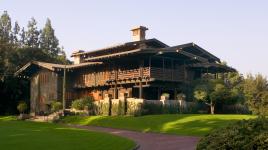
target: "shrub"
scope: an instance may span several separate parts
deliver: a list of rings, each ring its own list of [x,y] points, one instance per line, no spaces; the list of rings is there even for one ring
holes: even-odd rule
[[[19,103],[17,107],[18,111],[23,114],[27,109],[28,107],[26,103],[27,102],[22,101],[20,102]]]
[[[126,102],[124,101],[119,100],[118,107],[118,111],[117,115],[125,115],[126,114],[126,110],[125,112],[126,108],[125,109],[126,106]]]
[[[210,150],[219,149],[219,150],[224,149],[241,149],[250,150],[254,149],[259,150],[268,149],[268,119],[260,118],[252,120],[247,120],[239,121],[224,128],[215,130],[211,133],[201,139],[197,146],[197,150],[201,150],[206,149]]]
[[[138,102],[132,101],[127,101],[127,110],[126,114],[128,115],[135,116],[141,116],[142,112],[143,104]]]
[[[166,98],[164,99],[169,99],[170,98],[170,94],[168,93],[162,93],[161,96],[162,98],[162,96]]]
[[[109,115],[109,106],[110,104],[106,102],[99,102],[96,104],[94,104],[94,114],[97,115],[105,115],[105,116]]]
[[[71,107],[72,108],[78,110],[93,110],[93,101],[94,101],[93,97],[89,96],[87,97],[86,97],[79,99],[73,101]]]
[[[51,110],[52,112],[56,112],[60,110],[61,108],[62,110],[62,103],[57,101],[58,100],[54,100],[53,102],[52,100],[51,106]]]
[[[147,103],[144,103],[143,106],[142,111],[142,115],[159,114],[162,114],[163,113],[162,104]]]

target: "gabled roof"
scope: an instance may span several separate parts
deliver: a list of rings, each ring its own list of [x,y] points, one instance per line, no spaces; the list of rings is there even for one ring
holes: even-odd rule
[[[129,42],[121,44],[119,44],[103,48],[90,51],[86,52],[73,53],[71,56],[82,55],[90,55],[96,53],[104,53],[106,52],[112,54],[110,53],[114,53],[114,51],[112,50],[125,49],[125,51],[126,51],[134,49],[137,49],[145,46],[142,44],[146,44],[146,46],[157,48],[162,48],[169,47],[168,45],[154,38],[152,39],[145,40],[139,41]]]
[[[87,61],[101,61],[105,59],[112,58],[118,58],[126,56],[142,54],[157,55],[164,55],[168,53],[173,53],[177,55],[172,55],[172,57],[175,57],[179,55],[183,55],[190,58],[191,59],[195,59],[200,61],[201,62],[220,62],[220,59],[197,45],[193,43],[186,43],[188,44],[184,44],[170,47],[168,45],[167,47],[155,48],[154,47],[150,48],[146,47],[142,48],[138,48],[130,50],[122,51],[111,53],[105,53],[101,55],[84,57],[84,60]]]
[[[102,62],[88,62],[79,64],[75,64],[69,65],[58,64],[43,62],[36,61],[32,61],[28,63],[21,68],[16,72],[15,73],[15,74],[13,75],[18,76],[19,74],[26,73],[24,72],[33,73],[28,70],[34,69],[36,71],[37,69],[35,68],[41,68],[39,67],[46,69],[47,69],[51,71],[56,71],[56,69],[65,69],[63,68],[70,69],[74,69],[88,66],[102,64]]]
[[[207,71],[206,70],[210,72],[210,73],[212,72],[216,73],[223,72],[236,72],[236,69],[233,68],[229,66],[221,64],[215,63],[198,63],[194,64],[191,64],[187,66],[191,68],[202,69],[206,69],[203,71]]]
[[[168,48],[164,48],[167,50],[168,49],[173,49],[182,50],[189,53],[202,57],[205,57],[206,59],[215,61],[220,62],[220,59],[206,50],[197,45],[198,44],[192,43],[189,43],[185,44],[174,46]]]

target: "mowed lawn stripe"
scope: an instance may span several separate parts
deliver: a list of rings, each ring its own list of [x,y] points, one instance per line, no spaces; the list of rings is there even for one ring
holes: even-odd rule
[[[175,134],[180,135],[199,136],[203,136],[215,129],[227,126],[229,124],[239,120],[256,118],[256,116],[250,115],[220,115],[186,114],[180,114],[182,115],[174,114],[169,114],[165,115],[150,115],[137,117],[129,116],[88,116],[90,117],[72,116],[66,117],[61,121],[64,123],[84,125],[100,126],[105,127],[117,128],[145,132],[153,132]]]
[[[117,136],[109,134],[89,131],[80,129],[76,129],[62,126],[63,125],[57,125],[50,123],[42,123],[23,121],[17,121],[10,117],[0,117],[0,141],[1,149],[10,150],[26,149],[29,150],[91,150],[127,150],[132,149],[135,145],[134,141]]]

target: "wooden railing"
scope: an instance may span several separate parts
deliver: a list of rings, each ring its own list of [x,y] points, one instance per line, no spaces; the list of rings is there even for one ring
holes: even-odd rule
[[[183,68],[174,69],[170,69],[151,67],[150,70],[150,78],[153,78],[158,80],[169,81],[183,81],[184,79],[184,72]]]
[[[180,69],[173,70],[175,69],[166,69],[154,67],[143,67],[142,70],[142,74],[139,69],[140,68],[125,70],[119,69],[117,73],[117,80],[120,80],[137,79],[141,77],[141,74],[143,78],[145,77],[152,78],[157,80],[170,81],[183,81],[184,77],[184,70],[179,68]],[[107,82],[116,80],[116,71],[106,71],[102,72],[98,72],[94,73],[94,72],[89,73],[85,73],[75,77],[76,79],[74,83],[74,87],[88,87],[101,86],[107,84]]]

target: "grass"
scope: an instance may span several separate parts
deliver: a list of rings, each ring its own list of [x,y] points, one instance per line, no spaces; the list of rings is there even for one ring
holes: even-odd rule
[[[134,142],[124,138],[108,134],[95,132],[91,132],[84,130],[80,129],[76,129],[50,123],[42,123],[23,121],[16,121],[14,117],[0,117],[0,141],[1,149],[6,150],[16,150],[20,149],[35,150],[93,150],[126,150],[131,149],[135,146]]]
[[[169,115],[151,115],[138,117],[126,116],[111,116],[113,117],[105,116],[93,116],[87,117],[73,116],[65,117],[61,122],[73,124],[88,125],[108,127],[114,128],[118,128],[132,130],[144,132],[153,132],[175,134],[180,135],[199,136],[203,136],[215,129],[227,126],[229,124],[239,120],[246,119],[250,119],[255,118],[255,116],[249,115],[209,115],[189,114],[175,115],[177,114],[172,115],[168,114]]]

